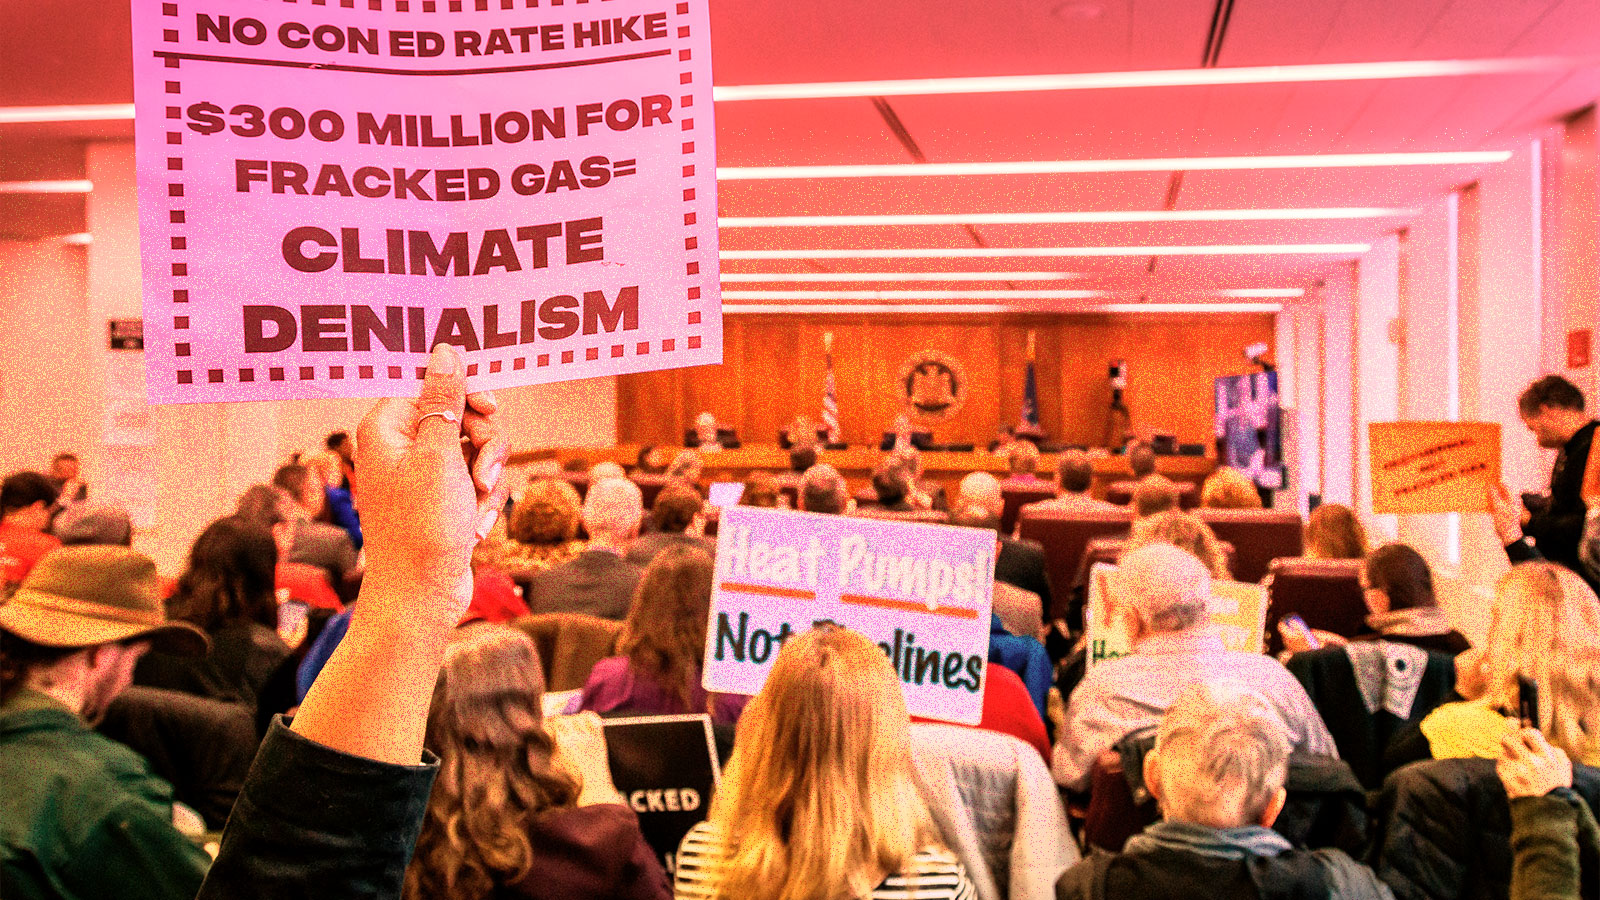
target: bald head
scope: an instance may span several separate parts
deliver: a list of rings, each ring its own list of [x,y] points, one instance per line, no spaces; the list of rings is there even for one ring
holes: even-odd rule
[[[584,525],[593,540],[603,544],[620,545],[636,536],[643,515],[641,490],[633,482],[624,478],[605,478],[591,484],[586,495],[582,513]]]
[[[1212,575],[1197,557],[1170,544],[1155,543],[1124,553],[1118,564],[1114,592],[1118,602],[1138,617],[1138,637],[1185,630],[1201,623],[1206,618],[1211,589]]]
[[[1004,502],[1000,481],[993,475],[987,472],[974,472],[964,477],[960,483],[957,506],[980,506],[998,519],[1003,510]]]
[[[844,479],[833,466],[826,464],[817,464],[808,469],[802,477],[798,499],[802,510],[815,513],[840,514],[844,512],[849,497]]]
[[[609,461],[605,461],[596,464],[589,469],[588,476],[590,482],[595,483],[608,478],[626,478],[626,472],[620,464]]]

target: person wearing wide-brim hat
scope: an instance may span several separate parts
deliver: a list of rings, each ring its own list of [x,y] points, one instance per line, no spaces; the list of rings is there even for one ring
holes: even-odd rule
[[[61,548],[44,557],[0,610],[0,780],[6,800],[0,807],[0,896],[7,898],[191,898],[197,892],[209,862],[207,854],[172,827],[172,786],[152,775],[145,761],[128,748],[90,730],[131,680],[134,664],[152,645],[170,653],[198,656],[207,652],[207,637],[191,624],[167,620],[153,561],[124,547],[90,546]]]

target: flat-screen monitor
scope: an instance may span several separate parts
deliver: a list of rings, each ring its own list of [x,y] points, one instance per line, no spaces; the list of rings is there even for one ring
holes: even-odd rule
[[[1215,434],[1219,442],[1219,465],[1228,465],[1243,471],[1262,488],[1277,489],[1284,487],[1285,474],[1282,458],[1280,421],[1281,415],[1277,371],[1265,371],[1245,375],[1227,376],[1215,379]]]
[[[741,482],[716,482],[709,485],[708,500],[710,505],[720,508],[736,506],[741,500],[745,485]]]

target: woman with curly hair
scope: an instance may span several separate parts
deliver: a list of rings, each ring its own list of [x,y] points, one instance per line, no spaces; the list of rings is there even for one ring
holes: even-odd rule
[[[545,478],[530,483],[502,527],[498,525],[474,552],[473,566],[497,569],[514,579],[522,579],[539,573],[576,557],[587,545],[577,537],[581,516],[581,501],[575,488],[564,480]]]
[[[1167,511],[1135,522],[1123,552],[1127,553],[1144,546],[1156,543],[1169,543],[1199,558],[1215,579],[1232,580],[1222,544],[1210,527],[1195,515],[1178,511]]]
[[[709,712],[716,724],[733,724],[750,698],[738,695],[708,694],[701,685],[701,666],[706,644],[713,566],[712,557],[696,547],[680,546],[662,550],[645,570],[621,633],[618,648],[621,655],[597,662],[579,696],[570,703],[566,711],[592,710],[601,714],[624,713],[651,715]]]
[[[734,750],[706,821],[693,826],[677,853],[675,896],[681,900],[813,900],[817,898],[972,900],[976,891],[959,861],[943,846],[913,776],[909,720],[900,682],[885,654],[862,634],[826,623],[786,641],[764,685],[740,725]]]
[[[425,746],[439,757],[439,767],[412,860],[405,875],[404,900],[515,898],[661,900],[669,895],[666,874],[642,835],[634,812],[620,802],[585,803],[593,781],[605,781],[603,744],[589,746],[583,759],[559,749],[540,712],[544,686],[538,653],[530,637],[505,625],[477,624],[459,630],[449,646],[435,688],[427,722]],[[587,780],[572,766],[583,766],[593,774]],[[606,788],[606,799],[620,801],[614,790]]]

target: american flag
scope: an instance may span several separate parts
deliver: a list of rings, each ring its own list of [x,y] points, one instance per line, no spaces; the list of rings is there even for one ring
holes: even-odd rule
[[[825,387],[822,405],[822,416],[828,443],[838,443],[840,436],[839,410],[836,392],[836,384],[833,369],[832,357],[831,352],[826,354],[826,364]]]

